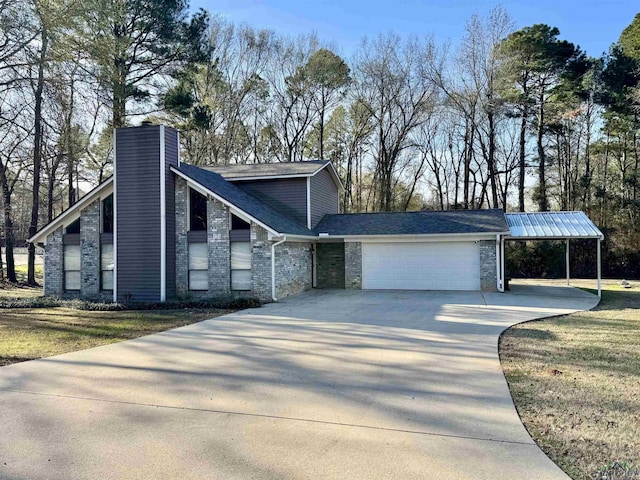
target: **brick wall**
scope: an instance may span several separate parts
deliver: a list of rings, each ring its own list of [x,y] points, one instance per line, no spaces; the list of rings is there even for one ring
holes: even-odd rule
[[[187,239],[188,221],[188,214],[187,185],[184,179],[177,177],[175,191],[175,202],[176,250],[176,293],[180,298],[188,293],[188,243]]]
[[[218,201],[208,197],[207,206],[207,233],[208,253],[209,275],[209,293],[215,295],[227,295],[230,291],[230,254],[229,231],[229,210],[225,205]]]
[[[81,296],[84,298],[95,298],[99,296],[100,292],[100,200],[98,199],[81,211],[80,232],[81,274]]]
[[[362,289],[362,246],[361,242],[345,242],[345,289]]]
[[[268,232],[258,225],[252,222],[251,225],[251,233],[252,255],[251,259],[252,263],[252,283],[253,289],[252,294],[262,301],[267,302],[272,301],[271,282],[271,243],[268,239]]]
[[[276,247],[276,260],[275,264],[276,284],[276,298],[282,298],[300,293],[312,287],[312,244],[307,242],[286,242]]]
[[[48,235],[45,247],[44,264],[44,295],[49,296],[61,296],[63,292],[63,228],[60,227]]]
[[[481,290],[487,292],[493,292],[497,291],[496,262],[496,240],[484,240],[480,242],[480,272]]]

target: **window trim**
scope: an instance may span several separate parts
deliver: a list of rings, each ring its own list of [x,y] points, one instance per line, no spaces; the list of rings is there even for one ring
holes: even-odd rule
[[[188,243],[187,254],[187,290],[191,292],[205,292],[209,291],[208,279],[209,265],[208,266],[209,259],[208,242],[192,242]],[[189,268],[190,263],[191,247],[193,245],[204,245],[206,253],[207,259],[207,269],[193,269]],[[207,272],[207,289],[191,289],[191,272]]]
[[[113,292],[113,287],[110,289],[105,289],[104,287],[103,276],[104,272],[111,272],[114,277],[115,268],[108,270],[103,269],[102,265],[102,261],[103,249],[105,245],[112,245],[112,259],[116,260],[114,255],[115,249],[113,248],[113,244],[101,243],[100,246],[100,280],[99,278],[100,286],[100,292]],[[112,286],[113,284],[113,277],[112,279]]]
[[[251,273],[253,269],[252,258],[252,243],[249,239],[249,241],[237,241],[229,242],[230,267],[229,271],[230,271],[229,279],[230,285],[230,290],[234,292],[249,292],[253,290],[253,283],[250,289],[233,289],[233,272],[238,271],[247,272]],[[249,253],[250,269],[235,269],[231,267],[232,261],[232,245],[236,243],[241,243],[249,245]]]
[[[63,291],[66,293],[76,293],[81,291],[82,289],[81,262],[82,254],[80,245],[70,244],[63,244],[63,263],[62,267],[63,271]],[[78,255],[80,264],[80,268],[77,270],[66,270],[66,261],[67,253],[66,251],[67,247],[78,247]],[[67,277],[68,273],[78,273],[80,276],[80,283],[78,289],[67,289]]]
[[[114,210],[113,193],[100,198],[100,233],[113,234],[115,229],[115,217]],[[104,203],[108,197],[112,197],[112,219],[111,221],[112,225],[111,232],[105,232],[104,229],[105,218],[104,217]]]
[[[193,188],[187,185],[187,217],[188,231],[208,231],[209,226],[208,223],[208,196]],[[205,228],[200,230],[192,230],[192,222],[191,201],[192,191],[200,195],[204,198],[205,204],[205,216],[204,218]]]

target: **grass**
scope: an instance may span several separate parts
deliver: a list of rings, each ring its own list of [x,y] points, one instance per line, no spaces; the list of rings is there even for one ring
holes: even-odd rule
[[[500,346],[501,361],[516,407],[525,426],[543,451],[573,479],[596,478],[595,474],[614,461],[640,467],[640,290],[624,290],[613,283],[604,285],[601,304],[592,311],[524,323],[508,329],[501,337]]]
[[[210,309],[194,309],[137,311],[85,311],[64,307],[45,308],[0,309],[0,366],[84,349],[134,338],[186,325],[225,314],[232,310]],[[22,287],[0,289],[1,298],[29,298],[41,295],[41,289]]]

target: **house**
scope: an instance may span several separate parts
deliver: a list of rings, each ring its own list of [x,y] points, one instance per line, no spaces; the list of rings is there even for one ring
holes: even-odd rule
[[[502,210],[393,213],[340,214],[340,197],[343,187],[330,162],[321,161],[223,166],[200,168],[180,161],[179,132],[166,126],[144,125],[116,130],[114,174],[37,233],[30,241],[45,245],[44,295],[106,298],[121,301],[161,302],[175,298],[238,294],[255,296],[263,301],[272,301],[313,288],[357,289],[502,290],[504,271],[502,256],[504,240],[512,235]]]

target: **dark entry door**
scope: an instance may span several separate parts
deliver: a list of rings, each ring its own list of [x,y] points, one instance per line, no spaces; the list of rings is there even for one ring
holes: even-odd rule
[[[344,243],[318,243],[316,246],[316,284],[317,288],[345,289],[345,256]]]

